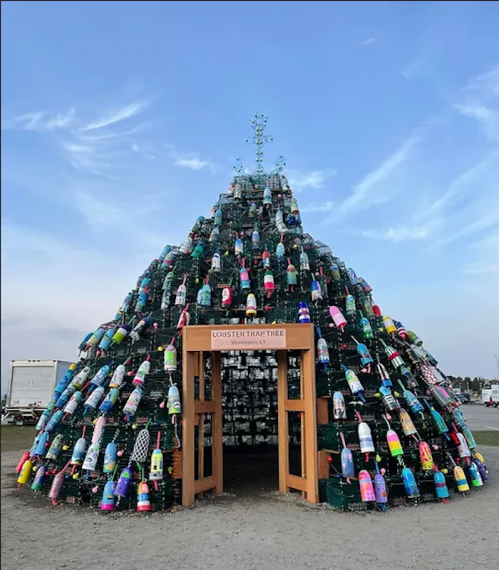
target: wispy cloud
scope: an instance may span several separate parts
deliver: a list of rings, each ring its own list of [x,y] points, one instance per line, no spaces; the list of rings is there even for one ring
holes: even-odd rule
[[[187,168],[191,170],[198,171],[204,170],[206,169],[214,173],[218,170],[215,164],[208,160],[200,159],[196,153],[182,153],[178,152],[173,144],[167,144],[166,147],[169,151],[169,155],[176,165],[183,168]]]
[[[371,37],[359,43],[360,46],[365,46],[376,43],[378,42],[378,38],[374,37]]]
[[[462,115],[473,119],[477,121],[487,138],[493,141],[499,141],[499,64],[488,72],[472,79],[462,93],[462,101],[455,104],[454,108]]]
[[[142,193],[140,205],[136,206],[134,196],[129,194],[128,199],[121,196],[116,199],[109,197],[104,199],[89,192],[81,191],[76,193],[74,205],[76,210],[90,228],[98,233],[105,232],[111,230],[117,234],[129,236],[130,228],[134,226],[138,220],[147,216],[151,217],[156,213],[161,212],[165,202],[170,193],[167,189],[153,193]],[[134,240],[145,247],[156,247],[161,246],[163,239],[158,233],[149,231],[145,227],[135,235]]]
[[[100,129],[128,119],[137,115],[145,110],[149,103],[146,101],[138,101],[128,105],[111,111],[97,120],[93,121],[79,129],[83,132]]]
[[[1,130],[7,130],[44,131],[51,131],[68,127],[74,123],[75,119],[75,108],[70,108],[67,112],[63,113],[52,114],[47,111],[26,113],[10,119],[2,120],[1,125]]]
[[[81,192],[76,195],[76,207],[87,224],[96,229],[102,230],[111,227],[118,227],[124,225],[130,221],[130,216],[122,208],[117,205],[106,202],[95,197],[88,193]]]
[[[333,201],[326,201],[321,203],[310,203],[305,205],[305,206],[299,209],[301,213],[321,213],[330,212],[334,210],[335,204]]]
[[[352,194],[339,205],[338,209],[335,213],[335,219],[338,220],[338,216],[342,217],[355,210],[365,209],[370,206],[376,203],[381,203],[386,200],[386,196],[381,193],[376,191],[396,170],[413,156],[413,152],[420,139],[419,135],[413,135],[408,139],[391,155],[386,159],[374,170],[362,179],[360,183],[355,186]]]
[[[74,168],[80,171],[87,171],[95,175],[113,179],[117,178],[110,173],[113,166],[114,155],[109,146],[96,141],[93,144],[89,141],[80,141],[74,132],[72,140],[66,140],[60,142],[62,154]]]
[[[306,173],[302,173],[292,170],[286,171],[286,175],[293,190],[300,192],[309,189],[318,189],[326,187],[326,182],[337,173],[337,169],[325,169],[323,170],[317,170]]]
[[[390,241],[397,243],[407,241],[419,241],[427,239],[432,234],[432,228],[428,226],[416,226],[412,227],[408,226],[400,226],[396,227],[390,227],[379,230],[366,230],[362,231],[362,235],[367,238]]]
[[[499,224],[499,200],[496,205],[491,205],[490,209],[485,211],[482,216],[478,218],[474,218],[474,221],[461,227],[456,231],[447,235],[436,243],[435,245],[439,246],[446,245],[454,241],[493,227]],[[473,219],[472,213],[469,218]]]
[[[436,199],[424,213],[424,217],[432,214],[448,206],[471,191],[473,183],[478,179],[491,164],[499,158],[499,151],[494,151],[488,155],[485,159],[458,176],[451,184],[447,190],[440,197]]]
[[[475,242],[467,247],[470,261],[464,268],[464,273],[472,275],[499,274],[499,228],[477,242]]]

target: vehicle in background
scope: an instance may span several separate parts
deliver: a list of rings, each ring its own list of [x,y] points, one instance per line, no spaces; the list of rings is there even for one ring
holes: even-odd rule
[[[462,394],[456,394],[456,398],[460,404],[468,404],[469,402],[469,397],[465,397],[468,395]]]
[[[482,389],[482,401],[486,407],[494,407],[499,408],[499,384],[493,384],[490,389]]]
[[[68,370],[72,362],[56,360],[11,360],[10,365],[7,395],[5,408],[3,412],[2,423],[14,423],[18,425],[34,425],[43,412],[53,393],[55,386]]]

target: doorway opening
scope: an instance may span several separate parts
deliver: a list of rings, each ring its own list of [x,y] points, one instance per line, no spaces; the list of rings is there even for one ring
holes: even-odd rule
[[[227,328],[220,326],[197,326],[184,328],[183,358],[182,491],[182,504],[188,505],[208,491],[216,495],[226,492],[241,497],[263,495],[279,490],[283,494],[295,489],[313,504],[317,502],[317,464],[315,378],[315,361],[313,349],[313,327],[306,325],[281,325],[277,327],[246,325]]]

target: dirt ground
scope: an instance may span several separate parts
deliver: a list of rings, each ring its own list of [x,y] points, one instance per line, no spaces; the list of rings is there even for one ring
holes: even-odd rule
[[[450,505],[433,503],[393,509],[386,513],[342,514],[323,506],[314,507],[295,497],[282,497],[274,493],[239,497],[227,496],[203,502],[191,509],[181,509],[176,513],[143,515],[131,514],[104,516],[99,512],[66,505],[54,508],[44,499],[35,499],[28,490],[17,490],[13,471],[20,452],[2,453],[1,497],[2,535],[2,570],[55,570],[65,568],[146,569],[150,570],[247,569],[379,570],[384,569],[457,570],[475,567],[485,570],[496,568],[498,555],[497,530],[499,507],[499,448],[483,448],[491,478],[483,489],[472,491],[469,498],[453,497]]]

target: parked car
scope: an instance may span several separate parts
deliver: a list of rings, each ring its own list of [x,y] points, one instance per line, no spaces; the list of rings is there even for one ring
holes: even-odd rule
[[[468,395],[462,394],[457,394],[456,397],[460,404],[468,404],[469,402],[469,397],[465,397]]]

